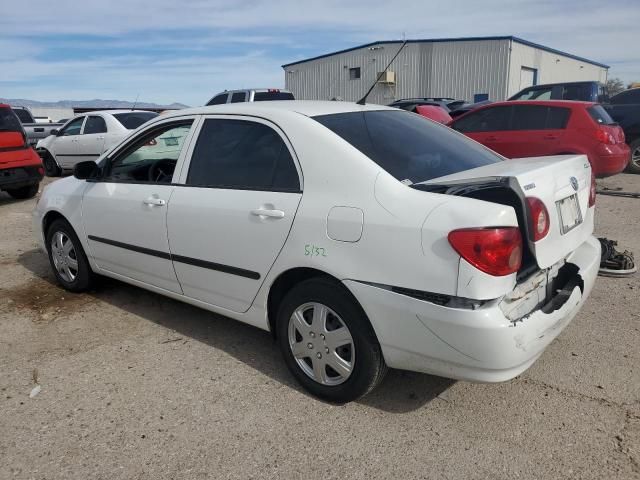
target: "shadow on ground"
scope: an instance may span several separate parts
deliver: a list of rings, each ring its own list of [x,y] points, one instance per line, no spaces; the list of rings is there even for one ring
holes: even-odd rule
[[[188,337],[223,351],[280,383],[305,393],[289,373],[279,351],[270,333],[217,314],[209,312],[127,284],[103,277],[95,290],[84,294],[72,294],[61,289],[57,284],[50,270],[48,260],[41,251],[34,249],[21,254],[18,259],[19,263],[38,277],[40,281],[62,296],[79,295],[104,302],[175,331],[167,341],[180,337]],[[374,408],[393,413],[409,412],[422,407],[440,395],[455,382],[449,379],[406,371],[390,370],[383,382],[378,388],[357,402]],[[77,303],[85,308],[90,308],[91,301]]]

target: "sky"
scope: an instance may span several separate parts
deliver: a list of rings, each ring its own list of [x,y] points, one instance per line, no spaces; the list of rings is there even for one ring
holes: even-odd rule
[[[619,77],[626,83],[640,80],[640,0],[634,0],[439,0],[367,0],[327,0],[307,2],[303,0],[115,0],[103,1],[55,0],[0,0],[0,97],[46,101],[103,99],[134,100],[167,104],[177,101],[189,105],[202,105],[216,93],[225,89],[285,86],[282,64],[378,40],[511,35],[610,65],[609,78]]]

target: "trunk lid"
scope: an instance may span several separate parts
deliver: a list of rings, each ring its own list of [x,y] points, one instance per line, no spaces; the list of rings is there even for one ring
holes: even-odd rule
[[[525,228],[523,232],[523,240],[528,240],[530,250],[535,258],[538,267],[544,269],[556,264],[581,245],[593,233],[593,216],[588,207],[591,179],[591,167],[585,155],[567,155],[563,156],[541,157],[509,160],[437,178],[418,184],[427,188],[434,186],[465,186],[472,189],[474,184],[480,186],[484,183],[507,180],[510,188],[515,191],[523,201],[526,197],[535,197],[543,202],[548,212],[550,225],[548,235],[533,243],[532,227]],[[529,212],[525,211],[524,217],[530,219]]]

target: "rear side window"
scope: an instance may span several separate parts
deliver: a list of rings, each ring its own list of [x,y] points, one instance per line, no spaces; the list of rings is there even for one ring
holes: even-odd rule
[[[332,131],[359,150],[386,171],[400,181],[415,183],[502,161],[497,155],[473,141],[455,133],[447,127],[439,125],[420,116],[397,110],[380,111],[352,112],[312,117],[317,121]]]
[[[187,185],[205,187],[260,190],[299,191],[300,187],[297,170],[288,148],[278,133],[269,126],[259,123],[241,120],[215,119],[206,119],[201,130],[193,152],[187,179]]]
[[[245,102],[246,98],[246,93],[244,92],[237,92],[232,94],[231,101],[230,103],[238,103]]]
[[[12,109],[4,107],[6,108],[0,108],[0,132],[4,132],[8,131],[15,132],[22,132],[22,126],[19,119]]]
[[[207,106],[214,105],[225,104],[227,100],[228,96],[228,93],[224,93],[216,96],[210,100],[207,104]]]
[[[553,107],[534,105],[514,105],[513,110],[510,130],[534,130],[557,129],[564,129],[568,120],[570,111],[566,108]]]
[[[107,133],[107,127],[105,121],[102,117],[96,116],[89,116],[86,122],[83,133],[86,134],[90,134]]]
[[[595,122],[601,125],[613,125],[616,123],[611,117],[607,111],[600,105],[594,105],[586,109],[588,113]]]
[[[507,130],[509,128],[510,118],[513,106],[499,106],[497,107],[491,107],[473,112],[461,118],[452,124],[452,128],[458,131],[465,133],[497,131]]]
[[[614,96],[610,99],[610,103],[615,105],[632,104],[640,104],[640,88],[636,88],[634,89],[626,90]]]
[[[136,129],[148,121],[158,116],[158,114],[154,112],[132,112],[128,113],[121,113],[112,115],[127,129],[132,130]]]
[[[289,92],[283,92],[275,90],[273,91],[259,92],[255,92],[254,97],[254,101],[265,101],[286,100],[294,100],[293,94]]]

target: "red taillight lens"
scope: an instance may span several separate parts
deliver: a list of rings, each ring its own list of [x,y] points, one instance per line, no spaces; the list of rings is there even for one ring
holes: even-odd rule
[[[615,145],[617,142],[612,133],[605,129],[601,127],[595,131],[595,137],[598,142],[611,145]]]
[[[596,200],[596,180],[595,176],[592,170],[591,175],[591,180],[588,206],[592,208],[595,204]]]
[[[533,197],[527,197],[527,203],[529,208],[534,238],[534,242],[538,241],[546,236],[549,230],[550,225],[548,212],[544,204],[540,199]]]
[[[522,239],[518,227],[501,227],[499,228],[475,228],[455,230],[449,233],[448,238],[449,242],[456,252],[468,262],[480,270],[494,276],[502,276],[517,272],[521,265],[522,257]]]

